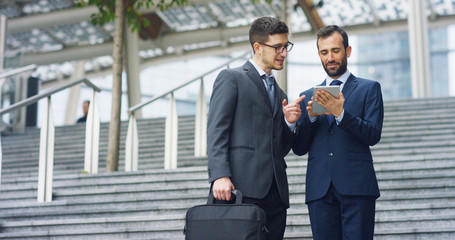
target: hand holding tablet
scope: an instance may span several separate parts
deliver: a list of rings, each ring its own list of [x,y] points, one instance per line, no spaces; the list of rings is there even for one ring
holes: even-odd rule
[[[340,86],[338,85],[335,85],[331,86],[315,86],[313,89],[313,98],[312,113],[317,114],[322,113],[326,113],[329,111],[322,106],[316,101],[316,92],[319,90],[324,90],[331,94],[333,96],[337,98],[339,97],[340,91]]]

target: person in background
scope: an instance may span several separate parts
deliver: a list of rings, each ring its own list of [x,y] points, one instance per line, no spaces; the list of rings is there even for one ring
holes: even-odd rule
[[[364,240],[373,239],[375,214],[375,202],[380,195],[372,158],[370,147],[376,144],[380,141],[383,124],[384,111],[381,88],[378,82],[356,77],[347,68],[347,60],[352,52],[348,42],[348,35],[341,27],[330,25],[319,30],[317,34],[317,43],[318,53],[323,67],[328,75],[321,85],[325,86],[334,85],[340,85],[341,93],[337,98],[323,90],[317,90],[316,99],[306,100],[301,103],[302,115],[297,124],[299,126],[298,133],[293,145],[293,152],[298,155],[309,153],[306,180],[306,202],[308,206],[312,232],[315,240],[340,239],[360,239]],[[326,109],[327,113],[317,114],[313,113],[312,108],[315,100]],[[305,95],[312,94],[313,89],[310,89],[300,94]]]
[[[284,156],[290,151],[292,142],[295,136],[295,124],[301,113],[299,103],[304,96],[288,104],[286,95],[274,80],[272,69],[279,70],[283,69],[284,61],[293,45],[288,39],[288,26],[283,22],[273,17],[262,17],[257,19],[252,23],[249,33],[250,42],[255,55],[241,67],[221,71],[214,84],[210,104],[207,135],[209,181],[212,185],[212,191],[215,199],[223,201],[231,201],[231,190],[236,189],[240,190],[244,196],[243,202],[257,205],[265,211],[267,220],[266,227],[268,231],[267,239],[272,240],[283,239],[286,225],[286,213],[289,206],[289,191]]]
[[[77,123],[85,123],[87,119],[88,110],[89,110],[90,101],[86,100],[85,100],[82,105],[83,109],[84,116],[79,118],[77,121]]]

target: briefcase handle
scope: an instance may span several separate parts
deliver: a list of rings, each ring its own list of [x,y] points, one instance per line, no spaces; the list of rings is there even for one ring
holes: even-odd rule
[[[235,189],[230,192],[235,195],[236,200],[235,201],[236,204],[242,204],[243,195],[242,194],[240,190]],[[215,199],[213,195],[212,191],[210,191],[209,196],[207,202],[207,204],[213,204],[215,203]]]

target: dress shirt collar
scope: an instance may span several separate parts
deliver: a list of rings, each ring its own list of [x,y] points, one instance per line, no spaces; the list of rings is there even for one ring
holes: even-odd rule
[[[340,88],[342,88],[348,79],[350,75],[351,74],[349,70],[345,70],[347,71],[337,79],[335,80],[338,80],[342,82],[342,85],[341,83]],[[326,86],[329,86],[330,84],[334,79],[330,78],[332,77],[327,76],[325,80],[326,80]]]
[[[250,61],[250,62],[255,68],[258,72],[261,77],[264,75],[267,75],[265,71],[256,64],[253,60],[253,59],[248,60]],[[274,77],[272,72],[269,76],[268,74],[269,77]]]

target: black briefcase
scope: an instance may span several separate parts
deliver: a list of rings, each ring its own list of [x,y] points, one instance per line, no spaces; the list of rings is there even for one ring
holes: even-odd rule
[[[264,211],[256,205],[242,203],[242,195],[240,191],[234,190],[233,192],[236,198],[235,204],[215,204],[213,194],[209,194],[207,205],[200,205],[192,207],[187,211],[186,215],[184,232],[186,240],[264,240],[267,232],[266,226],[266,216]]]

